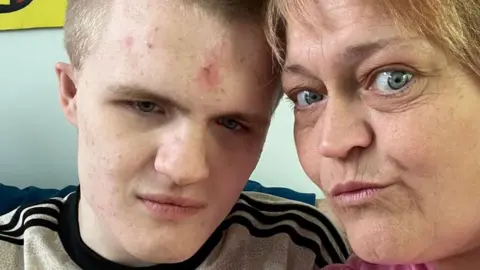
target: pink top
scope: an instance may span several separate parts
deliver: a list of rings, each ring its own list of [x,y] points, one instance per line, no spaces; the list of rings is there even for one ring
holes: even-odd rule
[[[326,266],[321,270],[434,270],[434,268],[425,264],[405,265],[378,265],[369,263],[363,260],[356,256],[352,256],[345,264],[337,264]]]

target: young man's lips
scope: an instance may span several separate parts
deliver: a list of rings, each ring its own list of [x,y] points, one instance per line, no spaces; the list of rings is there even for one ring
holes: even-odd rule
[[[206,205],[205,204],[199,200],[197,200],[189,198],[172,196],[160,194],[148,194],[144,195],[140,195],[139,198],[143,200],[154,202],[154,203],[170,205],[181,207],[190,208],[202,208]]]
[[[187,198],[177,197],[162,195],[143,195],[138,197],[143,203],[152,215],[153,214],[156,218],[163,220],[178,220],[186,218],[195,214],[207,205],[198,200]]]

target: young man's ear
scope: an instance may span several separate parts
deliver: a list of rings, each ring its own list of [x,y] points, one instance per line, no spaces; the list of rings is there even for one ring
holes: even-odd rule
[[[64,63],[56,63],[55,68],[58,80],[59,94],[60,104],[63,111],[68,121],[72,124],[76,126],[77,124],[77,110],[76,101],[77,89],[75,83],[74,74],[74,70],[71,64]]]

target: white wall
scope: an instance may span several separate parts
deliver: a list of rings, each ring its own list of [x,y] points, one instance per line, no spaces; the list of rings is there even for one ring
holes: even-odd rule
[[[62,33],[60,29],[44,30],[0,32],[0,183],[22,187],[32,185],[43,187],[60,187],[77,182],[76,169],[76,143],[75,130],[64,120],[58,104],[56,80],[54,70],[54,62],[67,60],[62,45]],[[292,131],[293,114],[287,102],[282,102],[277,112],[259,165],[251,177],[267,186],[283,186],[302,192],[314,192],[321,195],[320,191],[308,179],[299,165],[293,142]]]

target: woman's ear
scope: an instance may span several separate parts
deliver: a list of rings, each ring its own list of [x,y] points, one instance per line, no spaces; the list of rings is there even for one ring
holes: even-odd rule
[[[74,72],[74,68],[69,64],[60,62],[55,65],[55,68],[58,80],[59,94],[59,98],[61,107],[68,121],[75,126],[77,126],[77,111],[76,100],[77,90],[75,82]]]

